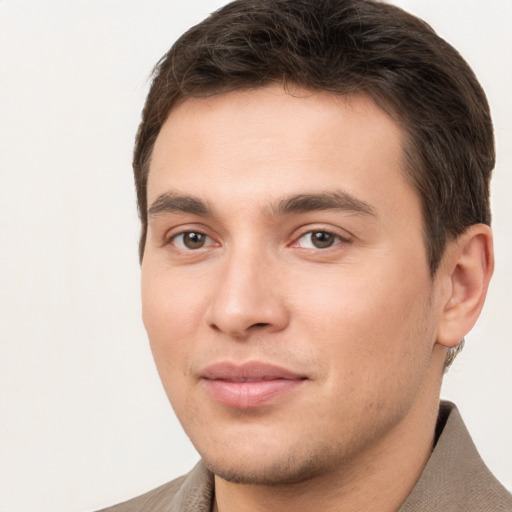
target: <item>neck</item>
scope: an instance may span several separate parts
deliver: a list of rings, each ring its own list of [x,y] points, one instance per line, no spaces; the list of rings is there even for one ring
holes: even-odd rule
[[[213,512],[233,512],[241,510],[248,512],[294,512],[298,510],[303,512],[330,511],[359,512],[363,510],[372,510],[372,512],[395,512],[405,500],[421,475],[424,467],[429,458],[433,447],[439,403],[440,378],[430,380],[428,389],[424,389],[407,414],[385,437],[334,471],[323,474],[304,482],[282,486],[262,486],[231,483],[215,475],[215,499]]]

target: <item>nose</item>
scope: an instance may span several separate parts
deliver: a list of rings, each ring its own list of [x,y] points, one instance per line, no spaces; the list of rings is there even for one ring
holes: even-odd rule
[[[289,313],[277,279],[279,272],[278,267],[265,256],[249,250],[244,252],[235,252],[226,258],[223,269],[218,278],[217,285],[206,315],[206,320],[210,327],[231,337],[240,340],[246,339],[255,334],[271,333],[283,330],[289,324]]]

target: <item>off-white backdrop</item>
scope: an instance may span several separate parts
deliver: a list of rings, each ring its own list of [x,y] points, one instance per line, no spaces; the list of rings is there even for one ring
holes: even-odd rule
[[[134,496],[188,470],[198,458],[172,413],[156,375],[140,317],[137,251],[138,227],[130,166],[132,143],[152,66],[182,31],[225,2],[218,0],[0,0],[0,337],[0,511],[5,512],[84,512]],[[512,312],[511,299],[512,279],[512,174],[512,69],[512,0],[397,0],[397,4],[425,18],[469,60],[488,93],[494,116],[499,157],[493,187],[497,264],[495,277],[482,318],[467,340],[467,347],[446,379],[443,396],[456,400],[486,462],[507,487],[512,488]]]

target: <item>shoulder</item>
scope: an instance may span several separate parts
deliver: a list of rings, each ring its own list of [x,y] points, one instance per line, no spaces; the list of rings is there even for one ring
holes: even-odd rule
[[[125,502],[109,507],[97,512],[171,512],[185,510],[192,510],[195,512],[209,512],[213,493],[213,476],[200,461],[191,472],[154,489],[144,494]]]
[[[426,510],[433,511],[454,512],[463,510],[467,512],[512,512],[512,496],[493,475],[482,460],[466,428],[459,412],[454,404],[442,401],[439,413],[437,442],[429,460],[419,480],[410,495],[400,509],[400,512],[417,512]]]
[[[181,486],[186,477],[185,475],[176,479],[146,493],[130,500],[107,508],[98,512],[137,512],[145,510],[155,510],[153,511],[165,510],[165,508],[174,497]]]

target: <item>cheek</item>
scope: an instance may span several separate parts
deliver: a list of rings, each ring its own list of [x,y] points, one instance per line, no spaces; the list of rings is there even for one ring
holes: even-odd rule
[[[326,375],[330,375],[333,380],[342,379],[346,382],[345,388],[359,388],[372,385],[387,387],[403,383],[412,377],[403,373],[420,374],[427,367],[431,340],[424,330],[428,329],[428,291],[430,287],[428,278],[423,282],[398,274],[391,269],[386,273],[381,270],[377,276],[368,269],[364,273],[347,272],[345,276],[335,276],[305,283],[304,289],[308,290],[300,304],[296,318],[300,330],[308,333],[308,337],[315,342],[316,349],[327,366]]]
[[[193,349],[196,331],[201,322],[204,296],[199,286],[192,286],[190,280],[183,282],[177,273],[152,273],[150,269],[143,269],[142,276],[142,310],[143,320],[149,339],[154,358],[164,384],[169,380],[168,372],[178,371],[185,372],[185,366],[184,361],[189,351]]]
[[[179,283],[175,276],[171,279],[169,273],[164,273],[157,275],[143,268],[142,277],[142,309],[143,319],[150,343],[151,349],[157,370],[166,393],[174,410],[178,412],[187,409],[186,398],[189,393],[187,374],[188,363],[197,338],[194,333],[199,321],[197,310],[198,304],[197,288],[184,283]]]
[[[165,266],[160,270],[154,269],[152,263],[143,265],[141,278],[143,317],[145,328],[150,332],[162,335],[175,336],[178,332],[196,325],[193,320],[198,313],[204,301],[205,292],[204,287],[204,279],[188,275],[183,276],[179,269],[165,268]]]

